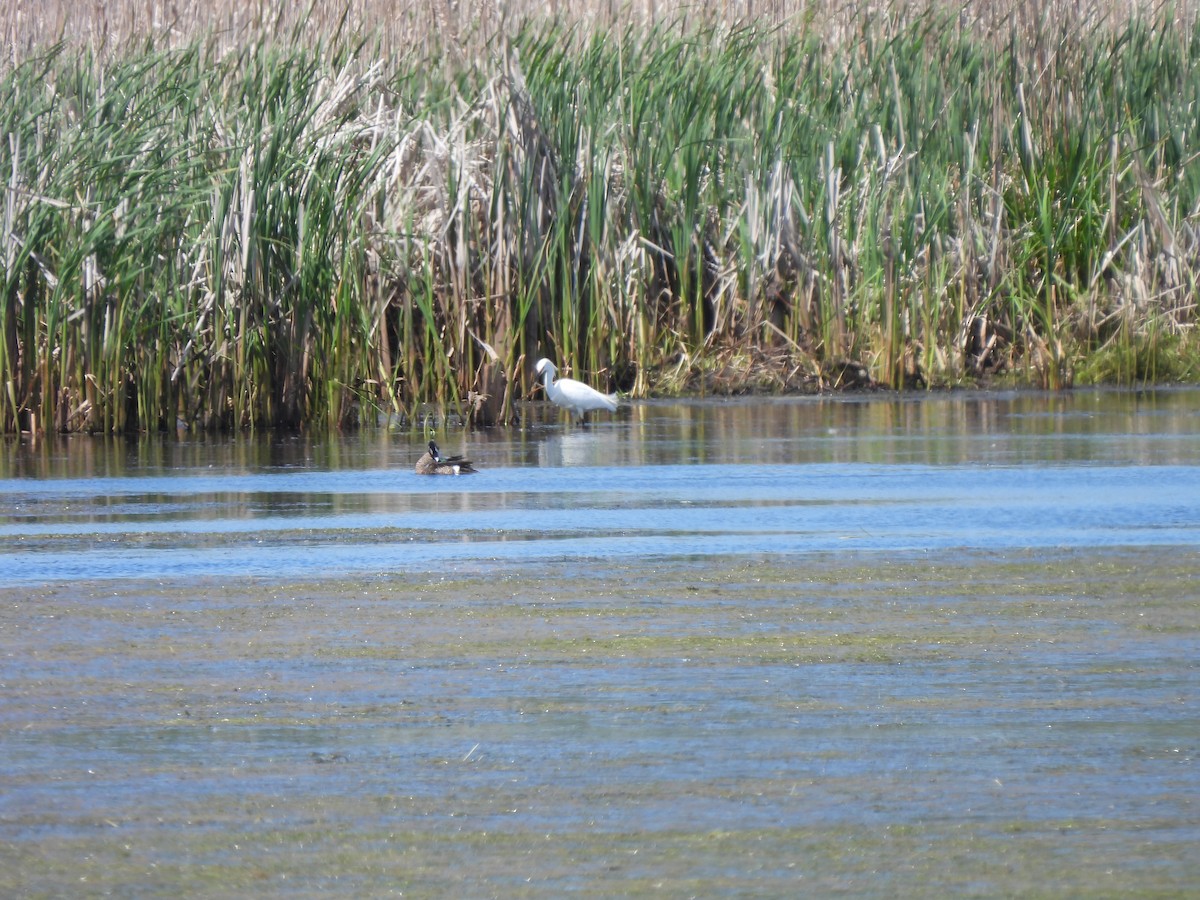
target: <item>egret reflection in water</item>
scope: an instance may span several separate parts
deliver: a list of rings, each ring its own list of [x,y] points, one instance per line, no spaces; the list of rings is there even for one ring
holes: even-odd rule
[[[555,897],[597,884],[618,895],[664,884],[670,892],[788,896],[827,887],[864,896],[1084,894],[1185,896],[1198,881],[1197,840],[1195,547],[1199,546],[1197,392],[1002,395],[635,403],[617,417],[578,428],[544,405],[529,408],[524,427],[438,434],[448,452],[468,454],[482,470],[469,478],[429,478],[413,472],[425,435],[382,431],[346,436],[124,441],[76,436],[0,443],[0,682],[5,690],[0,756],[5,760],[0,879],[15,895],[186,894],[202,883],[221,895],[338,891],[489,896],[513,884],[532,896]]]
[[[427,479],[412,473],[413,443],[406,435],[371,431],[348,437],[123,441],[77,437],[5,443],[0,511],[0,577],[13,583],[86,577],[91,573],[151,577],[164,568],[183,573],[356,573],[443,566],[448,559],[464,560],[463,541],[475,545],[480,559],[546,559],[572,554],[619,558],[676,554],[803,553],[847,546],[878,550],[1082,546],[1197,541],[1197,465],[1200,449],[1194,430],[1198,392],[1166,392],[1152,397],[1117,392],[924,398],[816,399],[636,403],[624,419],[579,427],[528,419],[524,429],[472,431],[456,439],[484,471],[470,479]]]

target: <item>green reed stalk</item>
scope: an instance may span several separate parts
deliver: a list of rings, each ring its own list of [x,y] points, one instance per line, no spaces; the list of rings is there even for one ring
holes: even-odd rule
[[[434,40],[393,52],[381,41],[304,48],[263,41],[220,56],[201,42],[168,51],[148,42],[107,57],[54,47],[0,69],[0,174],[4,188],[0,299],[0,429],[112,431],[318,425],[342,427],[503,390],[503,419],[528,388],[533,358],[549,354],[576,376],[637,393],[746,389],[765,371],[813,373],[845,360],[865,364],[874,379],[894,387],[1018,375],[1046,385],[1192,371],[1200,165],[1189,139],[1200,127],[1198,31],[1147,18],[1070,27],[1049,17],[1019,16],[989,33],[934,9],[864,18],[838,42],[824,41],[810,18],[771,31],[676,22],[591,31],[577,24],[524,22],[462,54]]]

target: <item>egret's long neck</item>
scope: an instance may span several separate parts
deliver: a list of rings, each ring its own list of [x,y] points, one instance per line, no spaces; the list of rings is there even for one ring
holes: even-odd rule
[[[546,392],[547,396],[553,399],[556,393],[556,386],[553,385],[553,380],[554,370],[548,367],[543,373],[543,386]]]

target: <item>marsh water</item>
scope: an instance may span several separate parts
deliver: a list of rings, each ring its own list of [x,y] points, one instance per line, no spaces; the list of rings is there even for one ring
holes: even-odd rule
[[[1200,556],[1200,391],[1180,390],[634,402],[583,427],[534,405],[520,428],[436,433],[443,452],[467,454],[481,471],[461,478],[414,475],[427,434],[383,430],[339,437],[8,438],[0,458],[0,894],[25,896],[138,895],[672,896],[905,895],[1183,896],[1200,882]]]

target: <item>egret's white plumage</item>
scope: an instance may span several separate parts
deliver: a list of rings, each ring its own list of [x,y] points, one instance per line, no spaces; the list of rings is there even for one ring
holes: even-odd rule
[[[573,415],[582,419],[587,412],[601,409],[615,412],[617,408],[617,396],[602,393],[579,381],[567,378],[555,379],[558,370],[549,359],[543,358],[536,363],[535,374],[540,378],[549,399],[556,405],[570,411]]]

